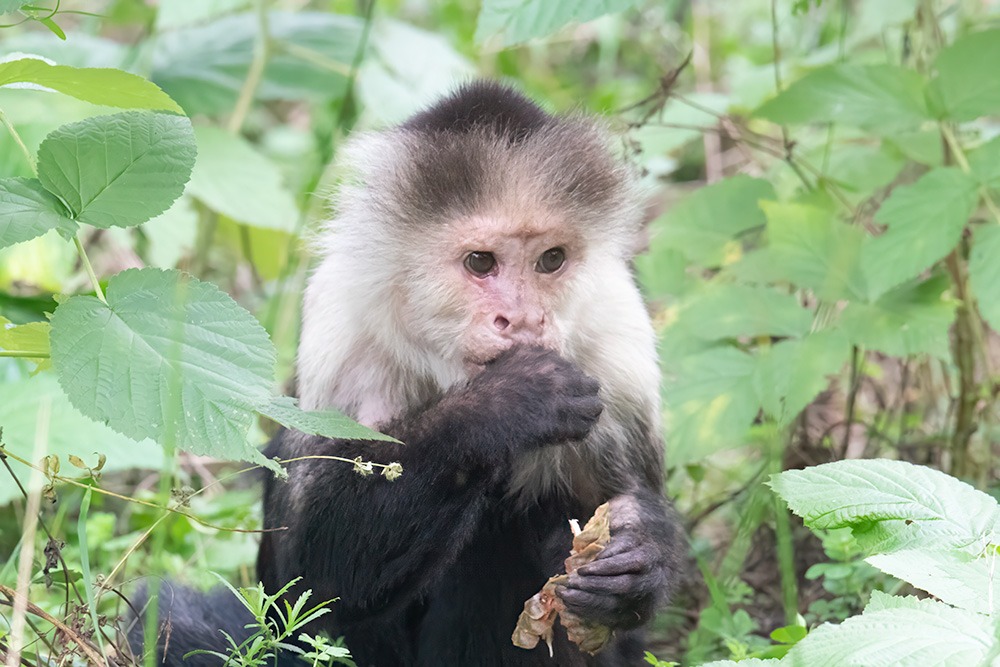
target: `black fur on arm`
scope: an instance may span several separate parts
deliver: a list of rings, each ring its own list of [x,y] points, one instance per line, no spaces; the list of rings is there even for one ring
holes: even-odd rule
[[[597,383],[555,353],[537,348],[516,348],[500,356],[466,386],[447,392],[434,404],[396,420],[384,430],[406,444],[400,445],[379,442],[337,441],[287,431],[278,447],[280,457],[333,455],[385,463],[401,461],[405,473],[396,481],[358,474],[342,462],[310,459],[290,464],[288,484],[269,480],[265,505],[271,509],[265,520],[267,529],[286,528],[265,534],[258,567],[262,581],[272,590],[299,575],[320,599],[339,597],[335,610],[340,624],[368,620],[400,608],[436,582],[472,536],[488,504],[502,500],[498,491],[508,478],[513,458],[525,450],[585,437],[602,412]]]

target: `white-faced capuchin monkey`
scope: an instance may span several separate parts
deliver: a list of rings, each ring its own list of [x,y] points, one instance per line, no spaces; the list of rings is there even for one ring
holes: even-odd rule
[[[322,260],[306,289],[297,376],[301,404],[308,409],[335,408],[403,442],[341,441],[284,430],[267,451],[284,459],[323,454],[404,466],[401,479],[360,475],[342,462],[311,459],[289,464],[289,481],[267,479],[264,506],[265,529],[260,547],[257,573],[270,592],[301,576],[291,595],[312,588],[314,600],[339,599],[313,629],[344,637],[359,667],[421,667],[635,665],[642,661],[641,629],[668,596],[684,541],[664,500],[658,366],[653,329],[629,266],[643,230],[646,200],[633,171],[617,157],[601,124],[582,117],[555,117],[506,86],[482,81],[466,86],[395,128],[356,136],[343,151],[345,178],[335,203],[336,215],[322,235]],[[573,573],[559,592],[569,612],[614,630],[614,641],[595,657],[582,653],[557,625],[552,648],[519,649],[510,641],[522,604],[563,568],[572,540],[568,519],[584,520],[610,500],[611,541],[595,560]],[[205,597],[168,585],[161,593],[161,617],[173,620],[163,662],[172,665],[220,664],[203,656],[180,659],[190,649],[224,647],[220,627],[239,640],[249,619],[228,593]],[[296,664],[286,650],[279,664]]]

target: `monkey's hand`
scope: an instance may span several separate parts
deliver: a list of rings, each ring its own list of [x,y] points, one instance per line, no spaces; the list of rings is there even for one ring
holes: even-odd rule
[[[538,347],[517,346],[505,352],[488,364],[469,386],[469,390],[480,403],[483,413],[490,416],[492,423],[502,431],[502,437],[514,448],[533,447],[583,439],[596,423],[603,409],[598,381],[584,374],[577,366],[553,351]]]
[[[568,611],[588,621],[613,628],[631,629],[651,620],[659,603],[665,598],[675,558],[676,545],[672,544],[672,525],[668,522],[661,503],[641,500],[633,495],[618,495],[610,501],[611,540],[608,546],[590,563],[582,566],[571,575],[559,594]]]

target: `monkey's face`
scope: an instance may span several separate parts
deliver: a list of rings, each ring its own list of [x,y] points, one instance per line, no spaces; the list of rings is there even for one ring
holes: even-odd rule
[[[423,265],[429,269],[411,277],[406,289],[410,324],[423,327],[416,334],[432,345],[436,343],[441,354],[461,362],[468,373],[474,373],[486,363],[516,344],[537,345],[563,351],[562,333],[566,321],[573,281],[586,259],[583,254],[584,243],[579,234],[555,215],[535,210],[529,214],[519,210],[465,217],[448,224],[435,241],[437,257]]]

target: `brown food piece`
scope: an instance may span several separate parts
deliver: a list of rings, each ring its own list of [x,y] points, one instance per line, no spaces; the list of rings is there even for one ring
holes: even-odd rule
[[[569,639],[578,645],[582,651],[592,654],[602,649],[611,638],[611,631],[608,627],[585,622],[577,616],[567,611],[557,592],[557,586],[567,583],[568,576],[584,565],[593,561],[610,542],[610,515],[608,502],[598,507],[582,531],[572,524],[574,535],[572,548],[569,556],[565,561],[566,574],[555,575],[546,582],[541,591],[526,601],[512,636],[512,641],[515,646],[528,649],[534,648],[540,640],[545,640],[552,655],[553,626],[557,617],[567,632]]]

